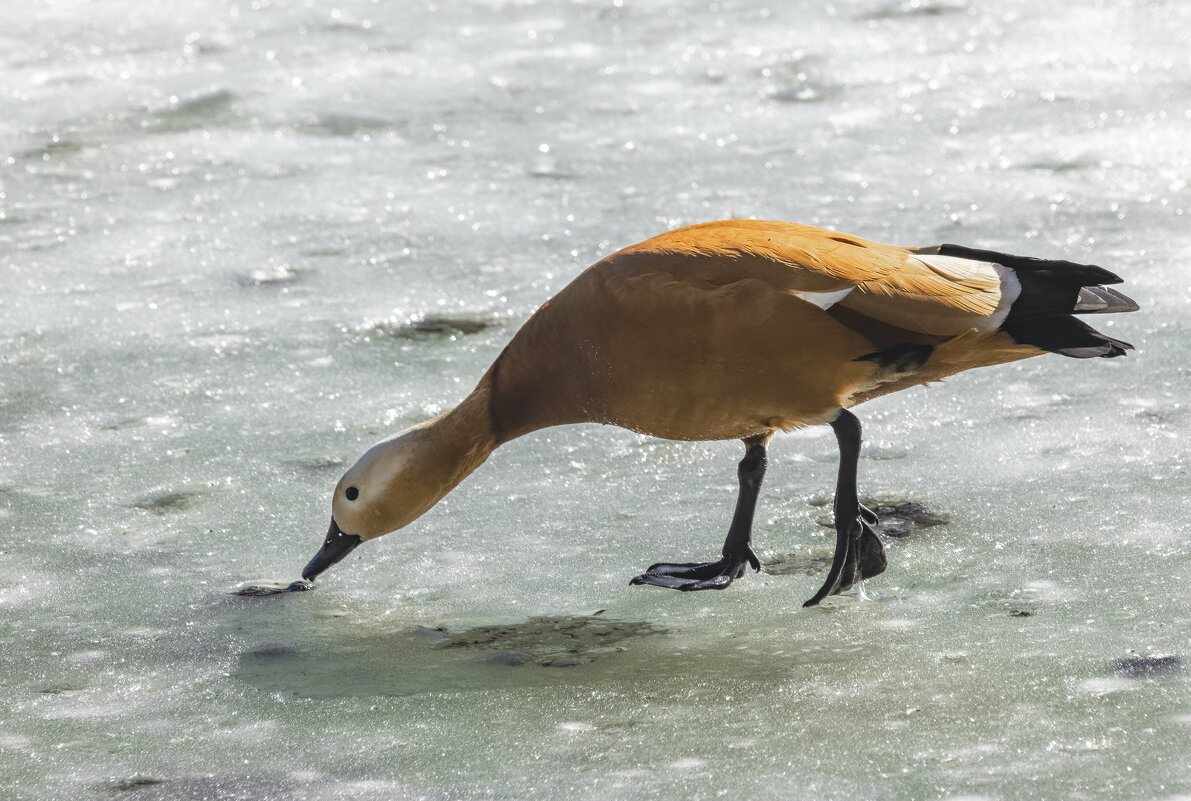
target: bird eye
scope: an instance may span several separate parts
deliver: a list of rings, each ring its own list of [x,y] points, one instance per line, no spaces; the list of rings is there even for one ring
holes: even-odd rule
[[[347,488],[345,492],[346,498],[350,501],[354,501],[358,498],[359,494],[359,489],[353,486]]]

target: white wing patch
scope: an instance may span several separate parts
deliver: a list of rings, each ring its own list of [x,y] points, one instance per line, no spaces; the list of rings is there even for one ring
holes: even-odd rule
[[[955,281],[976,280],[987,281],[995,276],[1000,282],[1000,294],[997,305],[992,314],[985,316],[974,316],[970,318],[971,328],[981,332],[991,332],[997,330],[1005,321],[1012,305],[1020,295],[1021,285],[1012,269],[1000,264],[952,256],[916,254],[910,257],[924,264],[933,271],[942,276]]]
[[[794,291],[790,293],[795,296],[824,310],[828,309],[845,298],[850,293],[856,288],[853,285],[845,289],[832,292],[812,292]]]

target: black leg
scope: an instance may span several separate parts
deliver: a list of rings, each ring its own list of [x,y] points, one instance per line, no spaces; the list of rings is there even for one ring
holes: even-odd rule
[[[804,606],[815,606],[826,597],[848,589],[858,582],[885,571],[886,562],[883,545],[872,527],[876,516],[858,502],[857,472],[861,441],[861,425],[855,415],[843,409],[832,425],[841,451],[834,507],[834,519],[836,531],[836,547],[831,568],[823,586]]]
[[[631,584],[645,584],[687,591],[726,588],[733,580],[742,577],[748,566],[760,570],[760,563],[751,547],[751,531],[757,499],[767,464],[765,443],[758,440],[746,440],[747,452],[738,467],[740,488],[734,516],[722,549],[722,559],[716,562],[698,563],[661,563],[653,565],[643,574],[632,579]]]

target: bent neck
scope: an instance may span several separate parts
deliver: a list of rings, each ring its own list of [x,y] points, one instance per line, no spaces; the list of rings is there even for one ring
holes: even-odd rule
[[[491,426],[488,383],[485,379],[455,408],[445,414],[399,433],[371,448],[341,479],[335,495],[333,518],[343,531],[370,539],[406,526],[428,511],[487,459],[498,443]],[[364,502],[357,504],[347,497],[347,489],[354,486]]]
[[[420,426],[424,438],[425,456],[433,465],[434,472],[439,472],[439,480],[443,489],[441,497],[451,490],[484,462],[499,444],[493,430],[490,409],[491,386],[486,376],[475,389],[454,409]]]

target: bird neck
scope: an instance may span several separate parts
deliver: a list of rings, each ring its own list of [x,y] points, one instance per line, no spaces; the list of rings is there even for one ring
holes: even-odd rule
[[[444,496],[485,461],[499,443],[493,431],[490,409],[491,386],[487,377],[454,409],[424,424],[424,456],[427,461],[434,463],[433,472],[439,472]]]

